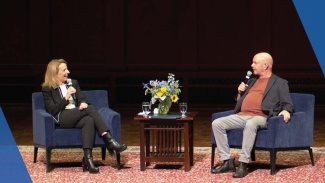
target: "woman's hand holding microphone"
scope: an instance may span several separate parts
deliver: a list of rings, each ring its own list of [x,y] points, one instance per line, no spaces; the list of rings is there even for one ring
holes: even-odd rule
[[[65,97],[65,100],[68,101],[71,96],[71,95],[76,93],[76,89],[74,87],[70,86],[67,91],[67,93]]]

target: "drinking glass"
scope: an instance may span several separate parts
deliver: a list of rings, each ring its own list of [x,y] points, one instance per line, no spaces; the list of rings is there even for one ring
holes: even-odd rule
[[[187,103],[183,102],[179,104],[179,108],[182,115],[180,116],[182,117],[186,117],[186,115],[185,115],[187,111]]]
[[[143,102],[142,104],[143,114],[144,112],[144,117],[148,117],[148,115],[150,111],[150,102]]]

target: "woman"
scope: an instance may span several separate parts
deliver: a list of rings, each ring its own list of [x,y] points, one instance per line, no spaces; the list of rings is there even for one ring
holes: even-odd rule
[[[92,150],[95,137],[95,130],[97,130],[98,134],[102,137],[110,154],[113,156],[114,152],[119,153],[123,151],[128,147],[124,144],[120,144],[109,134],[109,129],[94,106],[90,105],[87,100],[83,95],[76,80],[72,80],[72,86],[67,84],[69,71],[67,67],[67,62],[62,59],[54,59],[48,64],[45,76],[45,80],[42,86],[42,92],[44,97],[44,101],[47,112],[51,114],[55,120],[55,123],[61,128],[82,128],[82,144],[84,152],[84,156],[82,161],[83,171],[87,170],[91,173],[98,173],[99,169],[94,165],[92,157]]]

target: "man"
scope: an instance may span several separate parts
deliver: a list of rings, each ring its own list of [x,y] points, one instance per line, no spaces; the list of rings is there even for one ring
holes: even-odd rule
[[[273,74],[272,73],[273,60],[270,54],[263,52],[255,55],[251,65],[253,72],[257,77],[249,80],[247,84],[241,83],[238,88],[237,103],[234,110],[236,114],[214,120],[212,124],[212,128],[215,138],[218,150],[219,158],[223,163],[219,168],[210,170],[217,174],[229,172],[235,172],[233,176],[235,178],[243,177],[247,175],[247,164],[249,161],[251,151],[253,147],[256,135],[258,129],[267,128],[267,119],[276,115],[282,115],[285,123],[289,122],[290,116],[293,112],[293,105],[290,97],[288,83],[287,81]],[[230,151],[227,139],[226,131],[241,128],[243,129],[243,135],[242,148],[239,155],[239,166],[236,172],[234,161],[234,159],[230,155]]]

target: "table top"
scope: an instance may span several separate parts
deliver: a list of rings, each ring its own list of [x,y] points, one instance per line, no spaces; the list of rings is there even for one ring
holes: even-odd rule
[[[181,117],[181,114],[179,113],[172,113],[165,115],[157,115],[149,114],[149,116],[147,117],[142,116],[144,115],[138,115],[134,117],[134,120],[151,120],[155,119],[164,120],[172,120],[170,119],[179,120],[193,120],[193,118],[199,113],[197,112],[187,112],[186,115],[186,117]]]

